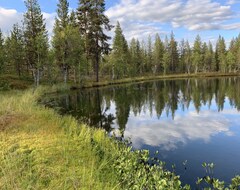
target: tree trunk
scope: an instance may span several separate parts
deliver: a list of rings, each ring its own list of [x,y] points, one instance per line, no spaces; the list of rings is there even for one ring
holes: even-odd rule
[[[37,71],[37,75],[36,78],[37,76],[36,81],[36,85],[38,88],[40,81],[40,69],[38,67]]]
[[[64,73],[64,82],[66,85],[67,81],[68,75],[68,70],[66,66],[65,66],[63,71]]]
[[[114,66],[113,64],[112,71],[112,80],[116,79],[115,78]]]
[[[96,56],[95,65],[95,69],[96,71],[95,70],[96,74],[96,82],[99,82],[99,56],[97,51]]]

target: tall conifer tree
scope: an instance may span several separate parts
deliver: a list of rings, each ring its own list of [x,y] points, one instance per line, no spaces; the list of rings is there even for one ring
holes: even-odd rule
[[[38,87],[44,68],[44,64],[45,65],[47,61],[48,47],[48,37],[47,33],[46,28],[39,4],[38,4],[37,0],[25,0],[25,6],[26,4],[27,11],[24,15],[24,25],[25,27],[24,34],[26,49],[26,58],[29,65],[32,71],[34,78],[35,83]]]
[[[117,78],[125,76],[127,74],[128,56],[128,47],[127,42],[124,36],[119,22],[118,21],[116,27],[115,31],[115,35],[113,41],[113,49],[111,54],[112,70],[113,70],[112,77],[114,79],[116,74],[116,76]]]
[[[110,47],[108,41],[111,38],[104,33],[106,31],[110,31],[112,27],[109,23],[110,22],[107,16],[104,14],[105,10],[105,4],[104,0],[79,0],[79,5],[77,13],[78,17],[78,22],[80,30],[81,35],[84,37],[85,43],[85,49],[87,56],[91,59],[95,73],[97,83],[99,80],[99,66],[102,54],[106,54],[110,51]]]

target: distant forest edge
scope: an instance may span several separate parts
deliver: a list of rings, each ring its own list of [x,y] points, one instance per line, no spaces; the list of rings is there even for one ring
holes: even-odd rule
[[[22,24],[16,23],[8,36],[4,37],[0,29],[0,75],[7,74],[13,74],[22,77],[32,77],[36,86],[42,81],[46,81],[50,83],[65,82],[83,83],[85,81],[114,80],[142,76],[147,76],[188,73],[186,74],[216,72],[225,73],[237,73],[240,69],[240,35],[232,39],[228,48],[224,38],[220,35],[214,47],[210,41],[207,43],[202,41],[200,35],[196,36],[194,43],[191,46],[187,39],[177,42],[173,33],[161,40],[159,33],[154,36],[149,36],[146,41],[140,41],[134,37],[129,43],[125,38],[119,22],[116,23],[114,37],[110,46],[110,38],[106,32],[111,30],[113,27],[105,14],[105,5],[104,0],[92,1],[94,0],[79,0],[79,5],[77,9],[70,12],[69,8],[69,4],[67,0],[59,0],[53,32],[53,36],[49,39],[45,21],[37,0],[25,0],[26,10]]]

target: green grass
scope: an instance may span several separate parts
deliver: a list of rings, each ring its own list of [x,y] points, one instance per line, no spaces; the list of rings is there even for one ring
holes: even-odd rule
[[[73,118],[69,116],[62,117],[58,115],[52,110],[37,105],[36,101],[42,93],[40,89],[34,92],[32,89],[24,92],[13,91],[8,93],[2,93],[0,96],[0,183],[0,189],[118,189],[118,183],[112,169],[109,165],[117,151],[115,144],[110,138],[106,138],[105,131],[91,129],[82,124],[80,124]],[[101,151],[98,150],[101,146]]]

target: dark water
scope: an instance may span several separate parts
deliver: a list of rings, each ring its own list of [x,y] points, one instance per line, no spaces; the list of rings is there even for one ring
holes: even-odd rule
[[[114,133],[119,136],[125,138],[130,138],[135,149],[149,149],[151,153],[159,150],[159,158],[167,163],[168,169],[172,170],[171,165],[176,164],[176,173],[181,176],[183,183],[194,185],[198,177],[203,177],[206,173],[202,166],[202,162],[215,163],[214,176],[229,183],[231,178],[240,173],[240,78],[236,78],[172,80],[148,82],[144,83],[96,89],[91,89],[75,91],[68,94],[60,94],[52,99],[51,104],[62,114],[70,114],[92,126],[105,128],[110,134]],[[186,169],[183,164],[187,160]]]

